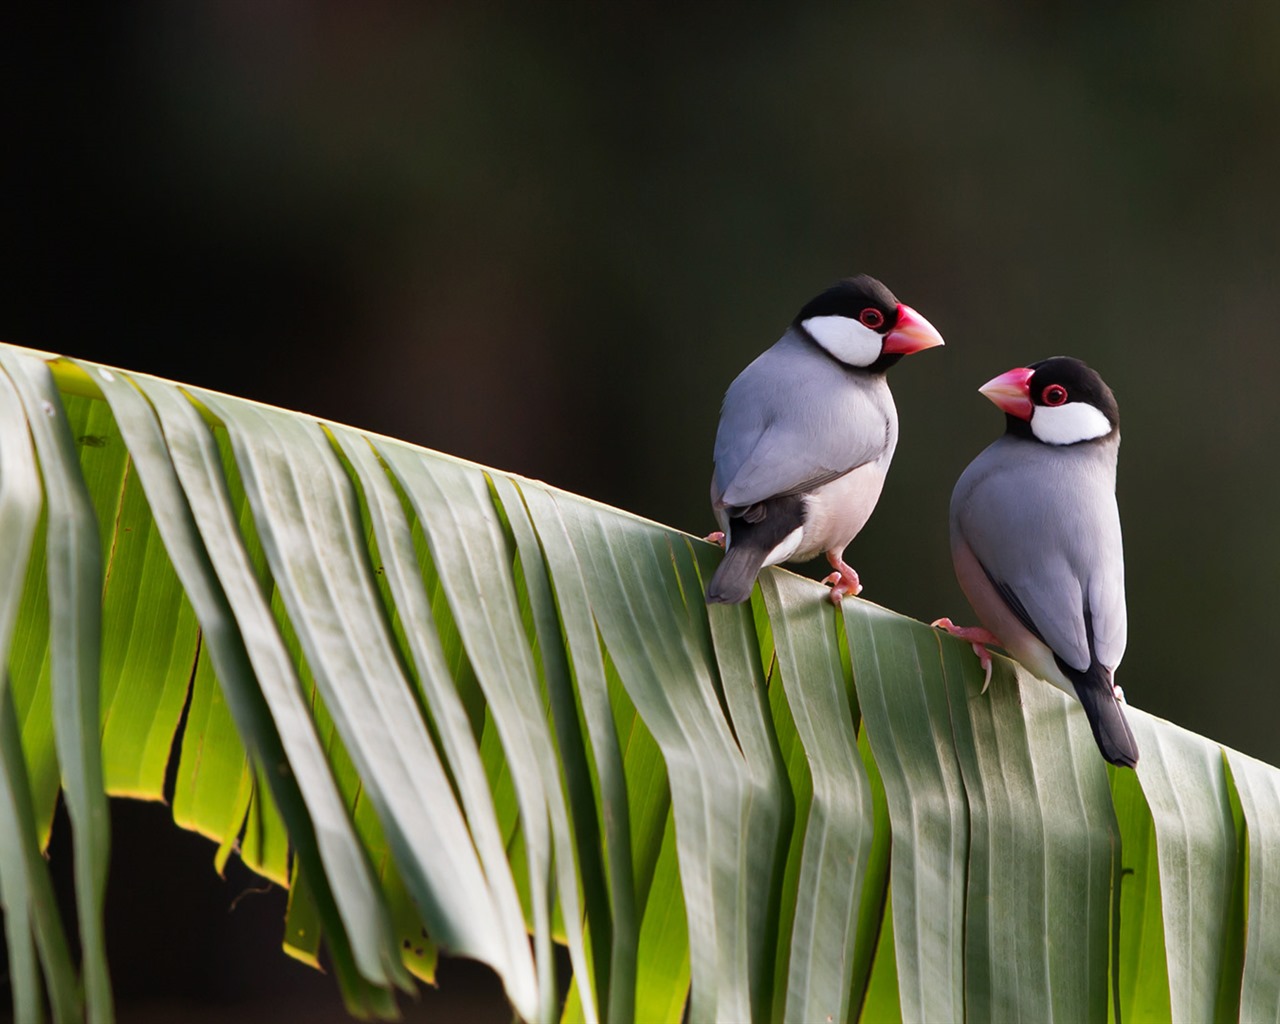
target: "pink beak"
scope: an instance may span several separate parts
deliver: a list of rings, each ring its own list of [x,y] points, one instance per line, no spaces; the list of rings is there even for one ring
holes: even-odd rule
[[[1029,384],[1030,380],[1034,374],[1034,370],[1022,366],[1007,371],[984,384],[979,391],[1005,412],[1025,420],[1030,420],[1033,410]]]
[[[899,303],[897,308],[898,318],[895,327],[885,336],[881,351],[886,354],[910,354],[944,344],[944,340],[936,328],[911,307]]]

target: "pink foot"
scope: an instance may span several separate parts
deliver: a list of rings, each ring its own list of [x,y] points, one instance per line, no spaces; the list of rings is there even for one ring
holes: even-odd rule
[[[980,627],[958,627],[947,617],[934,620],[931,625],[963,640],[969,641],[984,671],[984,683],[980,692],[985,693],[990,684],[992,673],[992,662],[990,654],[984,645],[991,644],[1003,646],[1002,642],[992,632]]]
[[[832,587],[829,597],[833,604],[839,606],[845,594],[852,594],[856,597],[863,589],[857,572],[844,562],[838,553],[832,552],[827,552],[828,561],[836,571],[826,577],[822,582]]]
[[[721,548],[725,548],[725,535],[723,531],[714,531],[703,538],[704,541],[716,544]]]

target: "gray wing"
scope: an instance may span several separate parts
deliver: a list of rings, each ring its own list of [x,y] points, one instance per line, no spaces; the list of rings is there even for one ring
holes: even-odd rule
[[[957,483],[951,503],[951,529],[962,537],[1015,614],[1067,664],[1083,673],[1096,656],[1101,664],[1113,670],[1123,657],[1127,633],[1120,524],[1114,493],[1114,445],[1046,452],[1033,442],[1003,437],[974,460]]]
[[[806,492],[863,464],[891,457],[897,438],[897,423],[891,395],[883,376],[862,376],[848,373],[806,341],[790,332],[752,363],[732,383],[725,396],[714,450],[715,466],[711,498],[716,507],[742,507],[776,496]]]

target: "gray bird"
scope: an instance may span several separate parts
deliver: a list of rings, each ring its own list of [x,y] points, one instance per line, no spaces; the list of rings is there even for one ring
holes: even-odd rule
[[[947,618],[934,623],[973,643],[990,680],[990,658],[982,644],[991,642],[1007,650],[1032,673],[1066,691],[1082,703],[1102,757],[1114,765],[1136,766],[1139,751],[1124,714],[1114,675],[1125,649],[1127,631],[1121,527],[1115,493],[1119,432],[1119,410],[1112,392],[1097,373],[1076,358],[1056,357],[999,375],[979,390],[1006,413],[1007,432],[978,455],[958,479],[950,505],[951,546],[957,579],[986,630],[955,627]]]
[[[743,370],[726,391],[715,443],[711,502],[722,532],[711,537],[722,541],[727,553],[706,588],[709,603],[737,603],[747,600],[762,567],[825,553],[835,572],[827,577],[833,602],[862,589],[856,572],[842,560],[844,549],[866,523],[878,499],[898,438],[897,414],[884,372],[903,356],[944,343],[936,329],[911,308],[900,303],[881,282],[865,275],[842,280],[805,304],[781,338]]]

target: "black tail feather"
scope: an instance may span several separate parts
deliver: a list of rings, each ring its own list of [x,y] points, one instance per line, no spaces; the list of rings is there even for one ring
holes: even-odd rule
[[[1084,674],[1064,667],[1075,688],[1077,696],[1084,709],[1099,749],[1107,761],[1118,766],[1135,768],[1139,756],[1136,741],[1124,715],[1123,706],[1115,696],[1111,673],[1096,662]]]
[[[740,604],[750,597],[756,579],[770,553],[794,530],[803,526],[804,518],[804,500],[802,495],[784,495],[739,508],[730,509],[726,533],[727,550],[724,559],[714,574],[707,588],[707,602],[712,603]]]
[[[733,546],[727,551],[723,560],[713,575],[707,589],[707,602],[712,603],[736,604],[747,600],[750,596],[757,576],[763,565],[765,553],[757,548],[745,546]]]

